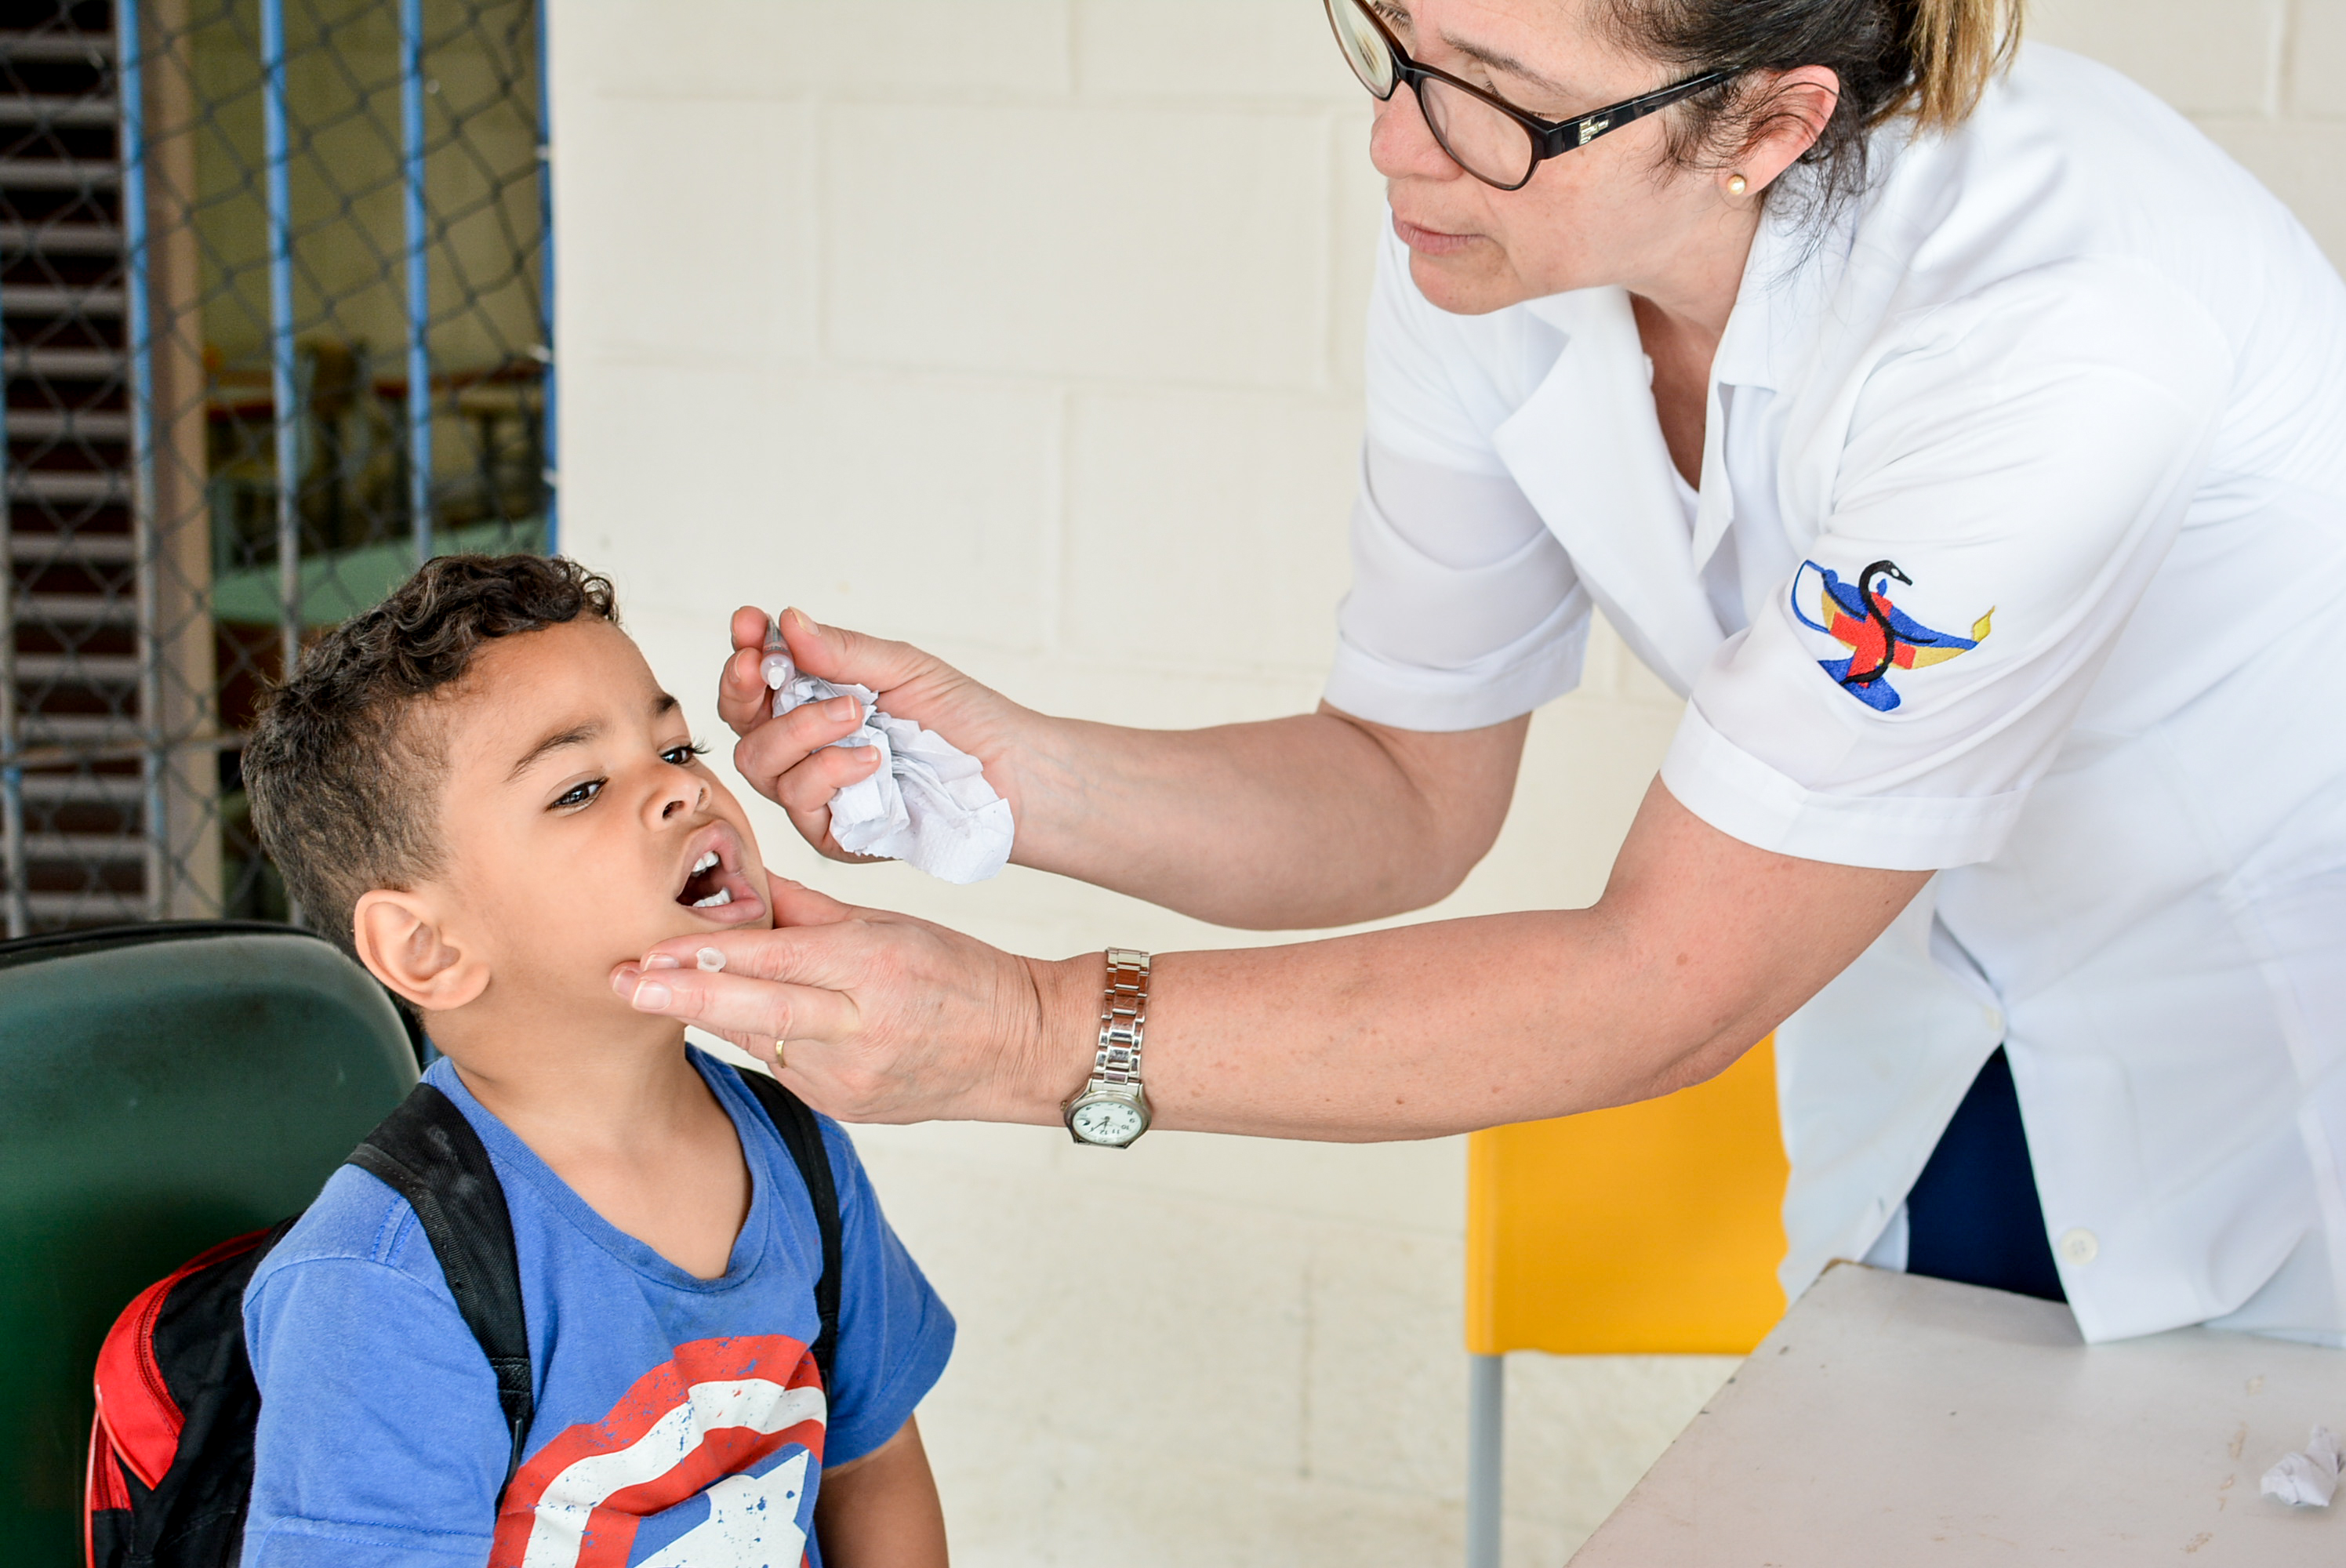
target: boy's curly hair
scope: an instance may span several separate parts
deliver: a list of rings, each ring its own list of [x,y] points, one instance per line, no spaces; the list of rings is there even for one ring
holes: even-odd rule
[[[293,676],[269,694],[241,758],[255,831],[308,923],[352,952],[354,902],[371,888],[410,888],[440,870],[434,807],[445,755],[431,728],[408,722],[419,702],[462,678],[484,642],[591,616],[619,624],[611,582],[565,558],[464,555],[434,558],[383,602],[340,624],[305,652]]]

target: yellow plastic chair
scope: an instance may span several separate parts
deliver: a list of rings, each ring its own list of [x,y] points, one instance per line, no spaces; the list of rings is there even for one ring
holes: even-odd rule
[[[1505,1352],[1528,1349],[1558,1355],[1749,1354],[1782,1315],[1786,1303],[1775,1274],[1788,1247],[1780,1216],[1788,1172],[1778,1124],[1771,1036],[1713,1080],[1656,1101],[1566,1118],[1496,1128],[1469,1137],[1466,1333],[1470,1367],[1468,1568],[1497,1568],[1500,1557]]]

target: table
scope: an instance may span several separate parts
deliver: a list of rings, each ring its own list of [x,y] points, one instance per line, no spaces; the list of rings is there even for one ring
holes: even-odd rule
[[[2346,1352],[2198,1329],[2100,1346],[2084,1345],[2065,1306],[1974,1288],[1841,1264],[1810,1290],[1581,1550],[1572,1568],[1877,1568],[1996,1563],[2244,1565],[2346,1564],[2346,1487],[2330,1510],[2293,1510],[2260,1496],[2260,1476],[2287,1451],[2302,1449],[2316,1420],[2346,1435]]]

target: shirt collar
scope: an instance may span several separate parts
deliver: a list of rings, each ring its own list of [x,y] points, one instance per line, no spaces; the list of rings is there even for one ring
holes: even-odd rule
[[[1811,336],[1815,305],[1845,238],[1839,221],[1825,236],[1814,235],[1797,216],[1773,209],[1763,216],[1748,257],[1734,307],[1714,358],[1713,384],[1778,391],[1783,384],[1790,354]]]

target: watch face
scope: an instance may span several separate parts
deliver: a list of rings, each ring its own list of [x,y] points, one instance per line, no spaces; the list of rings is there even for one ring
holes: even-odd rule
[[[1070,1128],[1087,1143],[1107,1145],[1122,1145],[1137,1137],[1143,1130],[1143,1121],[1137,1107],[1118,1099],[1097,1099],[1077,1105],[1070,1117]]]

